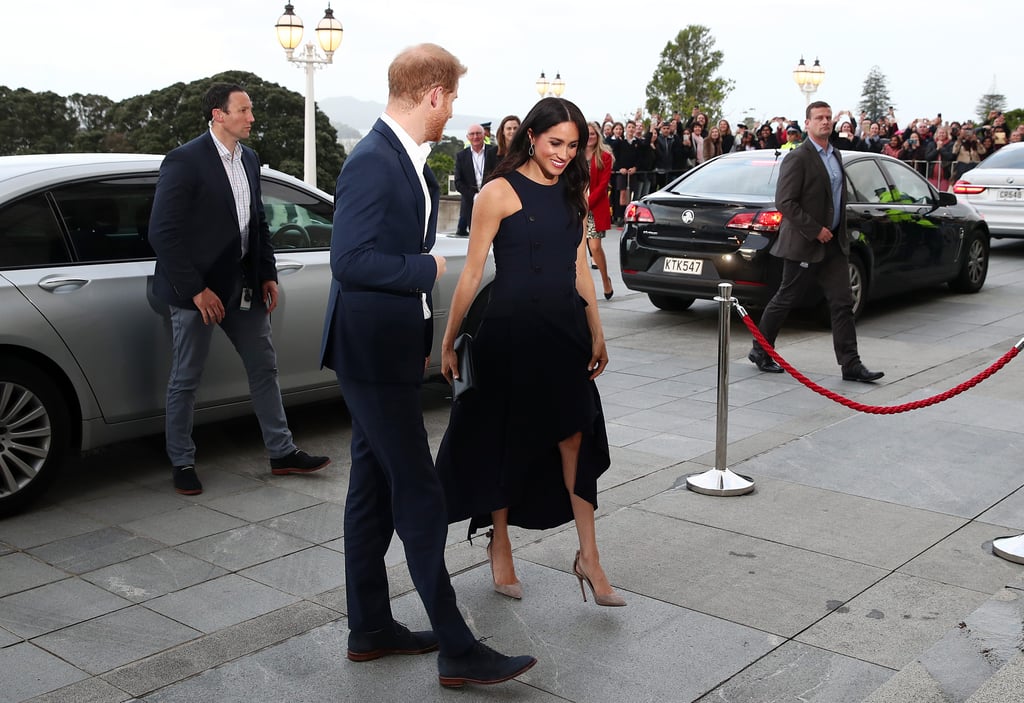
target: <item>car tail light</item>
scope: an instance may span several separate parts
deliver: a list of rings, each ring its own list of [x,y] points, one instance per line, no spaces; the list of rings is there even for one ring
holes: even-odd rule
[[[778,210],[768,211],[745,212],[735,215],[726,225],[727,228],[748,230],[757,232],[768,233],[774,233],[778,231],[782,219],[782,215]]]
[[[624,217],[624,221],[639,223],[654,223],[655,221],[653,214],[649,208],[641,204],[633,202],[627,206]]]
[[[985,186],[972,185],[969,181],[963,180],[955,182],[953,189],[953,194],[966,195],[976,195],[981,193],[985,190]]]

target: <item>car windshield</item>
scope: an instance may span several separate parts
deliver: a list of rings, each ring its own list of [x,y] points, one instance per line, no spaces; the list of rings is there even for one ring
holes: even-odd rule
[[[782,159],[777,159],[770,150],[745,158],[721,158],[703,167],[690,172],[684,179],[669,189],[672,193],[684,195],[747,195],[773,197],[775,192],[779,165]]]
[[[1003,149],[992,154],[979,165],[978,168],[1024,169],[1024,148],[1016,148],[1014,149]]]

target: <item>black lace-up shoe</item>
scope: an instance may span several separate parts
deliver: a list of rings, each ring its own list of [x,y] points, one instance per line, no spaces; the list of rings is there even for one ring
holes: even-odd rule
[[[843,369],[842,374],[842,380],[864,382],[873,382],[883,377],[885,372],[874,372],[869,370],[862,364],[858,364],[848,369]]]
[[[299,473],[309,473],[317,471],[330,464],[330,459],[325,456],[312,456],[301,450],[297,449],[290,454],[280,458],[270,460],[272,475],[283,475]]]
[[[759,349],[752,349],[748,355],[748,360],[754,363],[761,372],[776,373],[783,373],[784,369],[779,365],[765,352]]]
[[[400,623],[394,622],[392,627],[365,633],[349,632],[347,658],[352,661],[359,662],[369,661],[392,654],[415,655],[434,651],[438,649],[438,639],[432,631],[424,631],[412,632]]]
[[[456,657],[438,655],[439,682],[443,687],[458,688],[468,683],[483,685],[497,684],[514,678],[524,673],[536,664],[537,660],[531,656],[509,656],[503,655],[478,641],[463,655]]]
[[[175,490],[180,494],[187,495],[197,495],[202,493],[202,485],[198,478],[193,464],[177,466],[172,467],[172,473]]]

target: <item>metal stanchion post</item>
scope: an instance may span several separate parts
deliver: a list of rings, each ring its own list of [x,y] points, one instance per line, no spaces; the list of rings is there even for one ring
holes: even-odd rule
[[[731,307],[734,300],[731,296],[732,284],[724,282],[719,284],[719,296],[714,299],[719,303],[719,335],[717,421],[716,432],[716,468],[686,477],[686,484],[689,489],[702,494],[725,496],[742,495],[753,491],[755,487],[753,480],[735,473],[727,468],[728,389],[729,379],[729,355]]]
[[[1006,560],[1020,564],[1024,564],[1024,535],[1017,535],[998,538],[993,540],[992,545],[994,554]]]

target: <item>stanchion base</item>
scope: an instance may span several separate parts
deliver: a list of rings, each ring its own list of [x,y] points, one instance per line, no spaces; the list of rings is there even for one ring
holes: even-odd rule
[[[993,553],[998,556],[1009,561],[1024,565],[1024,535],[1017,535],[997,538],[992,541]]]
[[[752,492],[755,488],[753,480],[748,477],[739,475],[728,469],[711,469],[703,473],[687,476],[686,481],[687,488],[695,492],[707,495],[726,496],[741,495]]]

